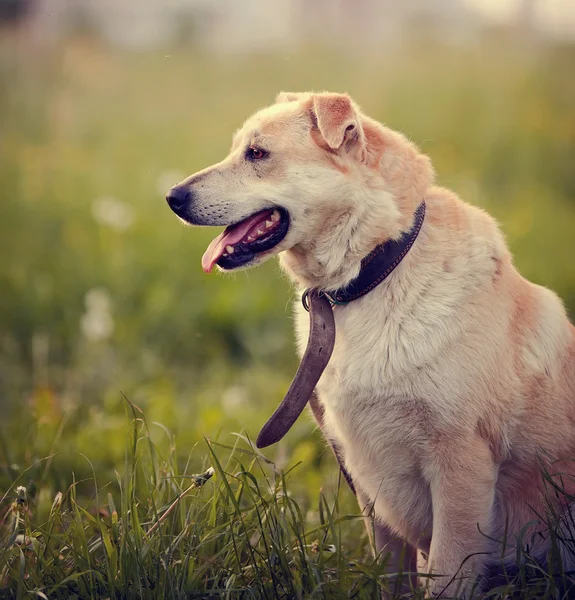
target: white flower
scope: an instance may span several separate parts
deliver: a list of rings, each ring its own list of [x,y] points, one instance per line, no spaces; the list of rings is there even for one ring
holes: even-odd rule
[[[106,312],[110,310],[111,302],[109,295],[105,288],[91,288],[85,295],[84,301],[87,311],[95,311]]]
[[[100,341],[108,339],[113,334],[114,328],[114,321],[111,312],[111,301],[108,292],[102,288],[92,288],[86,293],[84,301],[85,301],[86,311],[82,316],[80,320],[80,328],[84,336],[91,341]]]
[[[118,231],[125,231],[134,223],[134,215],[133,210],[129,205],[109,196],[105,196],[97,199],[92,203],[92,213],[96,221],[100,224],[109,227]]]
[[[99,341],[107,339],[112,335],[114,328],[114,323],[112,317],[106,313],[98,313],[88,312],[81,317],[80,326],[82,332],[86,338],[92,341]]]
[[[247,403],[247,394],[245,388],[236,385],[230,387],[225,390],[222,396],[222,405],[226,411],[232,411],[236,409],[240,408]]]

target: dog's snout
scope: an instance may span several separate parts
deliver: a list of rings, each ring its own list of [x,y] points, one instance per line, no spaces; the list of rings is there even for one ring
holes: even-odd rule
[[[180,217],[186,210],[189,205],[191,197],[191,192],[187,188],[180,186],[175,186],[169,190],[166,199],[171,209]]]

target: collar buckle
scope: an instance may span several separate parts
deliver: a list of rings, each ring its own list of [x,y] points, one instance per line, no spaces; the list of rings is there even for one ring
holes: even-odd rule
[[[309,300],[310,295],[314,294],[319,297],[324,297],[333,306],[340,303],[330,293],[316,288],[307,288],[302,295],[302,304],[305,310],[308,312],[310,311]]]

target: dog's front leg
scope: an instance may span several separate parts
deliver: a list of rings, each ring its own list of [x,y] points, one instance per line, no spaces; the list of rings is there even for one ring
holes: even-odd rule
[[[357,496],[360,507],[365,517],[365,524],[375,555],[385,561],[385,566],[384,570],[387,576],[386,585],[390,592],[382,591],[382,598],[394,598],[401,594],[412,592],[416,587],[415,575],[417,568],[415,548],[391,532],[389,528],[374,519],[372,503],[368,501],[362,493],[358,491]]]
[[[434,577],[420,581],[431,597],[451,597],[473,586],[475,575],[479,575],[489,549],[490,520],[493,506],[497,469],[487,442],[476,435],[468,434],[436,441],[425,466],[425,474],[429,481],[432,498],[433,514],[432,538],[429,556],[429,571]]]
[[[389,575],[386,583],[390,594],[384,591],[381,598],[396,598],[400,595],[411,593],[416,589],[417,556],[416,551],[410,544],[394,535],[382,524],[374,523],[375,549],[385,562],[385,573]]]

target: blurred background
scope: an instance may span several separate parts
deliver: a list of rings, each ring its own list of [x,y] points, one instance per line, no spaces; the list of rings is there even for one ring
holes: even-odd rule
[[[292,291],[273,260],[256,270],[229,276],[203,274],[199,259],[216,230],[185,229],[167,207],[163,195],[172,184],[227,155],[233,131],[255,110],[272,102],[279,90],[347,90],[368,114],[405,133],[434,160],[439,182],[492,213],[500,222],[523,275],[558,292],[575,316],[575,3],[571,0],[273,0],[0,0],[0,491],[34,461],[56,452],[50,467],[56,489],[91,472],[85,453],[106,482],[122,464],[127,436],[126,397],[144,410],[161,443],[166,428],[177,435],[180,452],[200,464],[205,450],[194,450],[204,436],[230,444],[243,429],[253,438],[285,393],[297,365],[291,325]],[[296,480],[302,489],[315,490],[337,477],[336,467],[309,419],[301,418],[286,439],[266,453],[281,465],[301,463]]]

